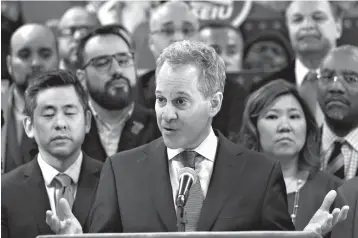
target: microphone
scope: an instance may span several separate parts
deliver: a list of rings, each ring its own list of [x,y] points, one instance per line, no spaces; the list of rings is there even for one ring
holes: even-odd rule
[[[198,178],[197,174],[196,173],[192,168],[186,167],[179,171],[179,187],[177,195],[176,202],[177,207],[184,207],[187,201],[189,195],[189,191],[192,185],[196,183]]]

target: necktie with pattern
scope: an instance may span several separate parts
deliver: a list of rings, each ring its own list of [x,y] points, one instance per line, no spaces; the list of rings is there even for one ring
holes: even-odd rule
[[[63,211],[59,208],[58,204],[61,198],[65,198],[69,204],[71,208],[72,208],[74,200],[74,196],[73,191],[71,184],[72,184],[72,178],[65,174],[58,174],[54,179],[55,184],[56,188],[55,193],[55,201],[56,213],[59,219],[62,220],[64,219],[64,215]]]
[[[191,190],[190,188],[188,199],[184,208],[184,211],[186,215],[186,221],[185,231],[196,231],[198,221],[200,216],[202,205],[203,205],[204,197],[199,178],[196,183],[192,185]],[[195,160],[198,154],[194,151],[183,151],[181,155],[181,160],[184,166],[186,167],[190,167],[195,170]]]

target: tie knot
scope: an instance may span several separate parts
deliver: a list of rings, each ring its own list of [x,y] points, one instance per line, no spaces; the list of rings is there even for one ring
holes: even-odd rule
[[[190,167],[194,169],[195,169],[195,159],[197,155],[197,152],[193,151],[183,151],[181,156],[182,162],[185,167]]]
[[[72,180],[71,177],[65,174],[58,174],[54,179],[60,187],[67,187],[71,185],[72,184]]]

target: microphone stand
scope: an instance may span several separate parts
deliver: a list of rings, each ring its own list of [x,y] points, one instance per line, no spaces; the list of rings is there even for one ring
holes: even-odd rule
[[[186,216],[184,209],[185,204],[184,197],[185,196],[179,196],[176,201],[177,209],[176,213],[177,217],[177,226],[178,232],[185,232]]]

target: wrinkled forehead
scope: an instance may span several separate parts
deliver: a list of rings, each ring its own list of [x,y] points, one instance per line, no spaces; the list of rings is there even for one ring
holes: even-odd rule
[[[34,50],[41,48],[49,48],[55,50],[56,48],[56,40],[53,34],[50,30],[44,28],[42,29],[35,29],[27,28],[20,31],[15,33],[17,34],[13,36],[11,40],[11,48],[12,52],[16,52],[22,49],[26,48]]]
[[[89,13],[84,10],[78,9],[67,12],[60,21],[59,26],[59,28],[73,27],[78,26],[97,26],[97,20],[95,16]]]
[[[321,67],[319,68],[322,70],[328,70],[340,72],[348,71],[357,73],[358,75],[358,52],[355,52],[343,50],[342,51],[338,51],[330,54],[326,58],[322,63]]]
[[[181,5],[171,5],[167,6],[163,6],[161,7],[157,10],[152,13],[155,14],[151,23],[151,28],[166,26],[168,25],[181,26],[184,24],[190,24],[195,26],[198,25],[198,21],[195,16],[193,12],[189,9],[189,7]]]
[[[314,13],[319,12],[324,13],[328,15],[332,15],[332,10],[329,1],[298,1],[296,0],[289,4],[286,10],[286,15],[287,17],[291,17],[295,15],[311,15]]]

